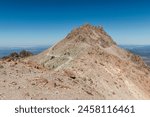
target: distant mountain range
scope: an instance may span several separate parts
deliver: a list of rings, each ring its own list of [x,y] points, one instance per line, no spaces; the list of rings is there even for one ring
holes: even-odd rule
[[[145,62],[149,65],[150,65],[150,45],[121,45],[119,46],[130,51],[142,57]]]
[[[121,47],[122,47],[133,52],[134,53],[139,55],[143,57],[150,57],[150,45],[141,45],[143,46],[135,45],[121,45]]]
[[[40,46],[26,47],[0,47],[0,58],[5,57],[3,56],[8,56],[9,54],[13,52],[17,52],[17,53],[23,50],[26,50],[32,52],[33,54],[37,54],[45,50],[51,46],[44,45],[46,46]]]

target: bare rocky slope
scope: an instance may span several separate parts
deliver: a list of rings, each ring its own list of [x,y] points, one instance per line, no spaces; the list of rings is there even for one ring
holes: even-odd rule
[[[150,99],[150,69],[143,61],[140,57],[118,47],[116,43],[112,39],[103,29],[102,27],[96,27],[88,24],[75,29],[65,37],[66,38],[54,45],[54,46],[35,56],[30,57],[17,61],[8,61],[6,60],[0,61],[0,98],[3,99]]]

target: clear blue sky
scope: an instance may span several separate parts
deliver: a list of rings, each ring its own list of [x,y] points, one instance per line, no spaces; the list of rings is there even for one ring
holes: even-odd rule
[[[102,25],[104,28],[113,38],[118,44],[150,44],[150,0],[0,0],[0,46],[10,46],[33,45],[49,45],[54,43],[62,39],[74,28],[86,23],[90,23],[94,25]]]

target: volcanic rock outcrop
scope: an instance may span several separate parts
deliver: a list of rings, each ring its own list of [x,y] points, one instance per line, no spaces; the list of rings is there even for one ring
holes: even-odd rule
[[[8,61],[13,61],[11,60],[15,61],[19,60],[19,59],[28,57],[33,55],[31,52],[24,50],[23,49],[20,53],[14,52],[7,56],[5,56],[1,59]]]
[[[120,48],[104,30],[100,27],[92,26],[87,24],[74,30],[70,33],[64,39],[53,46],[47,50],[35,56],[29,57],[16,65],[15,70],[18,70],[15,75],[19,75],[15,82],[8,85],[8,82],[10,82],[14,76],[13,70],[11,69],[12,74],[8,76],[4,71],[9,68],[10,64],[15,64],[10,62],[9,65],[5,62],[1,62],[3,72],[0,72],[3,76],[8,77],[7,86],[4,85],[4,79],[3,84],[5,87],[5,89],[11,89],[12,85],[20,89],[15,91],[11,90],[11,94],[17,92],[19,97],[16,99],[150,99],[150,69],[143,61],[140,57]],[[15,99],[16,95],[9,96],[8,92],[2,92],[2,85],[0,90],[3,99]],[[18,71],[19,66],[21,68]],[[19,81],[20,78],[23,81]],[[0,79],[2,80],[1,74]],[[20,83],[21,84],[20,88],[19,87]],[[11,88],[7,87],[10,86]]]

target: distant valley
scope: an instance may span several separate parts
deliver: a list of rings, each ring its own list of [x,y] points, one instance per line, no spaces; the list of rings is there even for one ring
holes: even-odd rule
[[[150,45],[141,45],[143,46],[139,45],[121,45],[121,47],[132,52],[133,53],[134,53],[142,57],[143,60],[149,65],[150,65]]]

